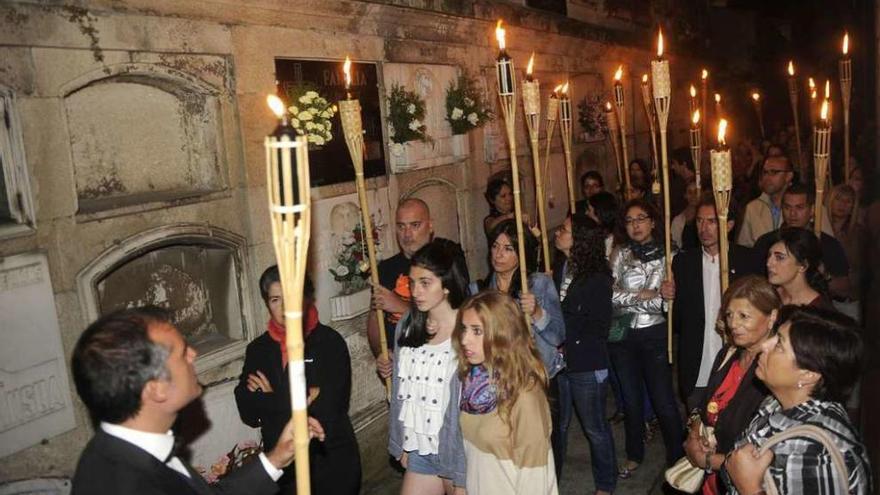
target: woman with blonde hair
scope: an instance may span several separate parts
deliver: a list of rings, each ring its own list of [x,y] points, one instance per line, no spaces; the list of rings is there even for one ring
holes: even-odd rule
[[[843,248],[849,267],[850,289],[848,298],[841,298],[835,297],[833,303],[837,310],[859,321],[861,316],[860,304],[861,296],[861,290],[865,283],[863,270],[867,239],[864,225],[859,221],[859,208],[856,190],[849,184],[838,184],[831,189],[826,205],[834,236],[840,243]]]
[[[496,290],[487,290],[467,299],[460,308],[452,342],[458,356],[458,371],[463,385],[460,404],[460,423],[467,463],[466,487],[468,495],[488,495],[499,494],[557,495],[558,491],[550,440],[551,418],[546,392],[547,375],[519,306],[512,298]]]

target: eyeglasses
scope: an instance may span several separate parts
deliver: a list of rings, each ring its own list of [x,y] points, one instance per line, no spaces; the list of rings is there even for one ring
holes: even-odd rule
[[[627,226],[631,225],[642,224],[650,220],[650,217],[646,215],[642,215],[632,218],[628,217],[625,219],[625,223]]]
[[[790,170],[784,169],[764,169],[761,173],[765,176],[776,176],[780,174],[790,172]]]

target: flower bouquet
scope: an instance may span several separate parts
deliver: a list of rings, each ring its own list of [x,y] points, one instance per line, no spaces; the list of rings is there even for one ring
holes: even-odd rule
[[[332,140],[332,119],[337,111],[337,106],[331,104],[317,92],[302,86],[296,86],[287,91],[288,101],[293,103],[288,108],[291,126],[301,135],[306,135],[310,145],[321,146]]]
[[[454,134],[464,134],[470,130],[482,126],[494,117],[486,105],[481,94],[476,86],[475,80],[464,73],[459,76],[457,80],[451,83],[446,92],[446,119],[450,125]]]
[[[578,121],[583,131],[585,141],[593,139],[601,139],[607,131],[607,124],[600,96],[596,95],[591,97],[584,97],[578,105]]]
[[[336,267],[328,269],[336,281],[344,286],[340,295],[348,295],[359,291],[367,287],[367,280],[370,270],[370,265],[361,222],[358,222],[352,230],[344,236],[337,250],[336,257]],[[372,235],[376,248],[377,256],[380,252],[380,238],[381,226],[374,224]]]
[[[400,147],[407,142],[412,141],[433,142],[428,134],[424,122],[426,109],[424,100],[415,92],[407,90],[401,85],[393,84],[388,99],[388,106],[389,136],[392,143],[392,148]]]

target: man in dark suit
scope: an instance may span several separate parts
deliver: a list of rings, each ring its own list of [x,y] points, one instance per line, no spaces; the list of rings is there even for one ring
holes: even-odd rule
[[[719,229],[714,200],[711,195],[705,195],[698,206],[695,219],[701,248],[681,251],[673,259],[673,280],[662,283],[661,292],[664,298],[677,301],[676,309],[673,313],[673,326],[678,334],[678,382],[681,395],[690,410],[693,406],[689,400],[695,390],[706,386],[715,356],[722,346],[721,338],[715,330],[715,324],[721,304],[719,260]],[[731,281],[740,276],[759,272],[760,268],[749,249],[732,243],[729,247],[729,277]],[[724,233],[728,233],[734,228],[734,221],[729,219]],[[736,212],[731,205],[728,218],[736,218]]]
[[[88,408],[96,427],[96,433],[82,453],[73,480],[72,495],[113,494],[142,495],[179,494],[205,495],[215,493],[268,495],[277,492],[276,481],[295,456],[292,422],[287,425],[274,449],[229,475],[216,485],[210,486],[174,453],[174,439],[170,430],[180,410],[199,397],[202,391],[193,366],[197,351],[188,346],[165,312],[157,308],[139,308],[115,312],[103,317],[88,327],[77,342],[72,359],[72,373],[79,396]],[[310,418],[310,435],[323,437],[323,431],[318,423]]]

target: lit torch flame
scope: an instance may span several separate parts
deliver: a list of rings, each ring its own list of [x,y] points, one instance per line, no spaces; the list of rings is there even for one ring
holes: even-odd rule
[[[706,69],[702,69],[701,78],[702,80],[706,80],[708,78],[709,74],[708,70]]]
[[[828,117],[829,107],[829,102],[828,100],[824,100],[821,107],[820,114],[820,118],[824,121],[826,121]]]
[[[817,97],[817,90],[813,89],[811,92],[811,99],[815,100]]]
[[[789,75],[789,76],[794,77],[795,73],[794,64],[793,66],[793,61],[790,60],[788,64],[787,70]]]
[[[720,93],[715,93],[714,95],[714,99],[716,103],[720,103],[721,101],[721,97]]]
[[[726,145],[725,135],[727,129],[728,123],[726,119],[721,119],[719,123],[718,130],[718,141],[719,145]]]
[[[606,112],[611,112],[612,110],[611,102],[610,101],[606,101],[605,108],[606,106]]]
[[[641,80],[643,85],[647,85],[648,83],[648,75],[644,73]]]
[[[662,32],[662,29],[658,29],[658,37],[657,52],[658,58],[662,58],[664,50],[664,44]]]
[[[569,83],[567,82],[562,86],[561,91],[562,94],[567,96],[568,91],[569,87]]]
[[[828,80],[826,79],[825,87],[825,91],[824,91],[826,100],[827,99],[830,99],[830,80]]]
[[[753,92],[751,96],[754,101],[757,102],[759,101],[761,96],[760,93],[756,92]]]
[[[267,103],[272,111],[277,117],[281,118],[285,112],[284,105],[281,99],[275,95],[267,95]]]
[[[620,82],[622,77],[623,69],[621,64],[617,69],[614,75],[614,78],[615,82]]]
[[[558,94],[562,89],[563,85],[561,84],[555,87],[553,91],[554,94]]]
[[[848,55],[849,44],[849,40],[848,33],[845,33],[843,40],[842,48],[842,52],[844,56]]]
[[[343,70],[345,78],[345,87],[348,91],[351,81],[351,73],[350,75],[351,63],[350,59],[347,55],[345,61],[343,65]]]
[[[696,90],[694,86],[695,85],[690,85],[689,91],[690,93],[691,98],[695,98],[696,96]]]
[[[700,111],[701,110],[697,109],[693,112],[692,118],[692,122],[694,126],[698,126],[700,119]]]
[[[808,81],[808,85],[811,90],[814,90],[815,88],[815,83],[813,78],[809,76]]]
[[[500,50],[505,50],[506,47],[505,42],[505,30],[502,26],[502,20],[499,19],[497,23],[495,32],[499,47]]]
[[[527,72],[526,70],[527,75],[531,75],[533,71],[534,61],[535,55],[533,51],[529,60],[527,67]]]

